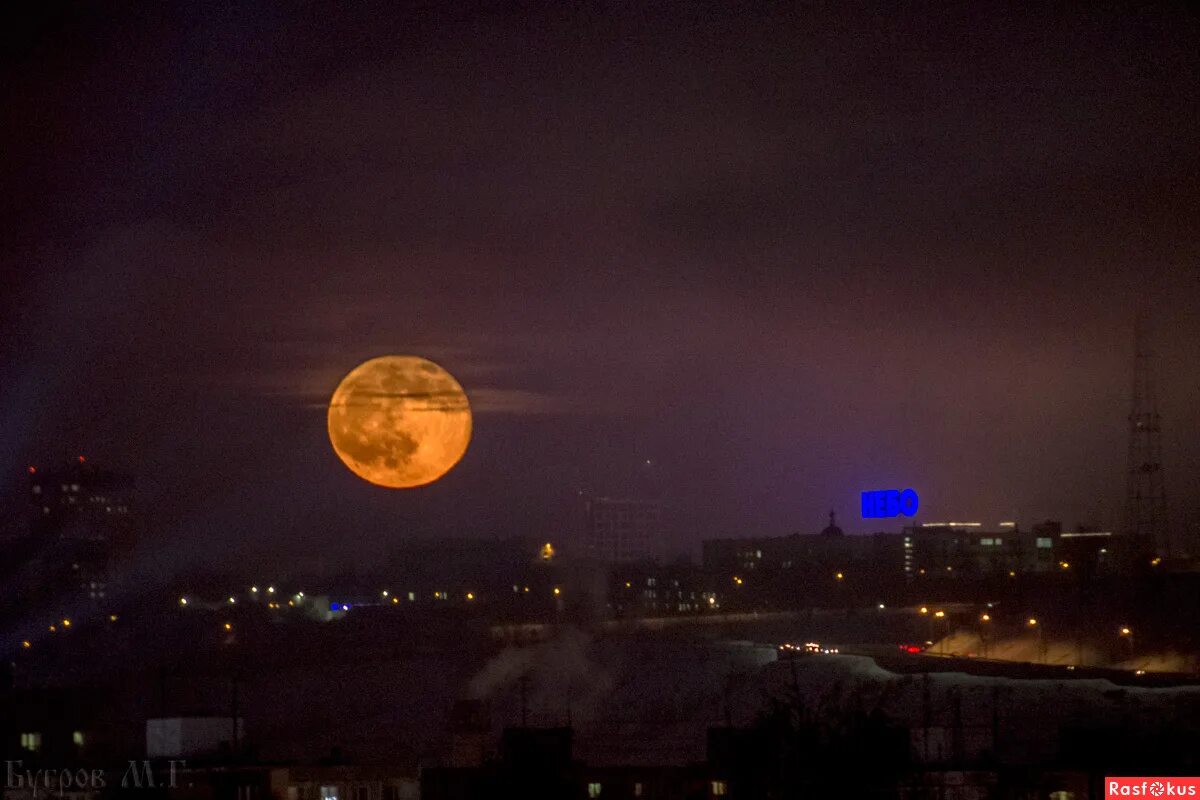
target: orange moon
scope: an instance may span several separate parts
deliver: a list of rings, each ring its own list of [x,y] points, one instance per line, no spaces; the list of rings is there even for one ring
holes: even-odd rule
[[[328,433],[333,450],[351,471],[370,483],[390,488],[412,488],[432,483],[446,474],[464,455],[472,433],[472,415],[466,393],[452,375],[439,365],[418,356],[381,356],[362,363],[344,377],[330,399],[327,421]]]

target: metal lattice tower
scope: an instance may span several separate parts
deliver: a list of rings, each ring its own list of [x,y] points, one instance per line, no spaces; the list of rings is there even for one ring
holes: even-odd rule
[[[1138,312],[1135,325],[1134,377],[1131,410],[1129,416],[1129,439],[1125,525],[1125,533],[1136,538],[1144,552],[1157,553],[1168,549],[1167,512],[1162,461],[1160,416],[1158,411],[1154,377],[1155,359],[1150,339],[1151,331],[1149,312],[1143,309]]]

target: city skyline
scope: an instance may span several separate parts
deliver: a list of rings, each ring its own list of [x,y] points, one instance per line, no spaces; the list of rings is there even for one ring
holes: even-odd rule
[[[376,558],[403,537],[549,535],[573,525],[578,488],[635,496],[650,482],[675,510],[671,549],[695,551],[705,537],[817,530],[832,506],[849,533],[881,529],[855,514],[860,490],[916,486],[928,517],[1118,526],[1122,508],[1136,304],[1145,290],[1156,310],[1166,487],[1176,527],[1200,507],[1200,419],[1194,395],[1200,321],[1188,298],[1196,277],[1197,220],[1195,18],[1167,11],[1130,18],[1115,12],[866,17],[840,10],[713,12],[681,24],[672,10],[599,19],[581,10],[407,11],[376,15],[369,6],[319,22],[237,10],[46,16],[15,31],[24,45],[9,52],[10,243],[5,267],[17,280],[3,301],[5,506],[24,516],[19,474],[30,463],[61,461],[80,452],[136,476],[165,558],[193,564],[229,558]],[[329,451],[322,413],[341,376],[365,359],[393,352],[431,357],[462,381],[478,423],[465,458],[442,482],[400,495],[357,484]]]

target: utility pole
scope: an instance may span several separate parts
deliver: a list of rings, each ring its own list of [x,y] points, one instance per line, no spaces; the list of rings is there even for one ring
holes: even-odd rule
[[[527,728],[527,691],[529,680],[528,675],[522,675],[519,680],[520,694],[521,718],[521,728]]]
[[[239,746],[239,725],[238,725],[240,709],[239,708],[239,677],[236,670],[231,677],[231,739],[232,751],[231,756],[236,759]]]

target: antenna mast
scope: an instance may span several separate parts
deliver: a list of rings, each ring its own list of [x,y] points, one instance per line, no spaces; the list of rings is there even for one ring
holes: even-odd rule
[[[1167,514],[1161,451],[1161,427],[1154,378],[1155,360],[1151,342],[1151,322],[1148,308],[1142,307],[1136,316],[1135,329],[1134,377],[1131,410],[1129,416],[1129,440],[1125,521],[1125,533],[1132,537],[1141,552],[1150,554],[1168,551]]]

